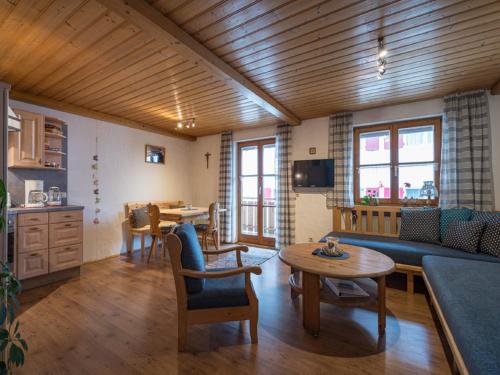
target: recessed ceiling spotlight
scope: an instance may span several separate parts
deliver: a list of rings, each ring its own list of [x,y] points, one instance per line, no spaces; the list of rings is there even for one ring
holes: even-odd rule
[[[377,62],[378,71],[377,74],[377,79],[382,79],[386,71],[386,63],[387,65],[386,57],[388,53],[388,51],[386,47],[385,42],[383,37],[380,37],[378,40]]]

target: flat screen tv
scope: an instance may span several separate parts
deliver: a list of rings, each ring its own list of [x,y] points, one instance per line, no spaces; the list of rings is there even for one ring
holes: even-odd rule
[[[294,161],[293,180],[293,186],[303,188],[326,188],[333,187],[334,183],[334,159],[317,159],[315,160],[302,160]]]

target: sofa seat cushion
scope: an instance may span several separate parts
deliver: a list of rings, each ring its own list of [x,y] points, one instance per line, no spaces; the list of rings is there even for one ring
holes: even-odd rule
[[[188,306],[188,309],[200,309],[242,306],[249,305],[249,301],[245,289],[245,274],[239,274],[230,277],[218,278],[209,278],[205,279],[205,284],[203,288],[200,292],[188,294],[187,302]],[[225,269],[211,269],[206,272],[222,271]]]
[[[326,236],[331,236],[338,237],[342,243],[369,248],[380,252],[392,258],[395,263],[418,266],[422,266],[422,257],[426,255],[432,255],[448,257],[480,260],[500,263],[500,258],[480,253],[473,254],[458,250],[449,248],[436,244],[424,243],[412,241],[405,241],[392,237],[378,236],[354,233],[335,232],[331,232],[324,237],[320,242],[326,242]]]
[[[188,223],[177,226],[173,232],[179,237],[182,245],[181,258],[181,263],[183,268],[191,270],[205,272],[205,263],[202,250],[196,233],[193,225]],[[200,279],[185,277],[185,281],[187,292],[190,293],[200,292],[204,287],[205,279]]]
[[[500,264],[495,263],[427,256],[423,260],[423,267],[428,280],[458,348],[471,375],[494,374],[500,374],[500,320],[498,314],[500,307]]]

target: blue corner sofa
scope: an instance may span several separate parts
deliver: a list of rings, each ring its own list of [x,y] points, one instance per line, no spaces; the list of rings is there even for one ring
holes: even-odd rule
[[[439,318],[453,354],[456,367],[462,375],[487,375],[500,374],[500,287],[500,257],[479,253],[471,253],[455,249],[448,248],[438,244],[402,240],[396,237],[359,233],[353,230],[347,231],[338,230],[329,233],[319,241],[324,242],[327,236],[337,236],[341,243],[365,247],[378,251],[392,258],[397,265],[396,270],[408,274],[408,291],[413,293],[413,273],[423,276],[432,303]],[[355,210],[359,213],[364,209],[359,207]],[[407,271],[411,272],[411,282]]]

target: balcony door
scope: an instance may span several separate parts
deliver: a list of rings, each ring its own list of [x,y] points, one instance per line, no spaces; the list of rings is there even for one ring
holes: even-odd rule
[[[276,210],[276,178],[275,145],[275,139],[267,139],[255,141],[238,143],[238,238],[240,242],[269,246],[275,246],[276,220],[275,216]]]

